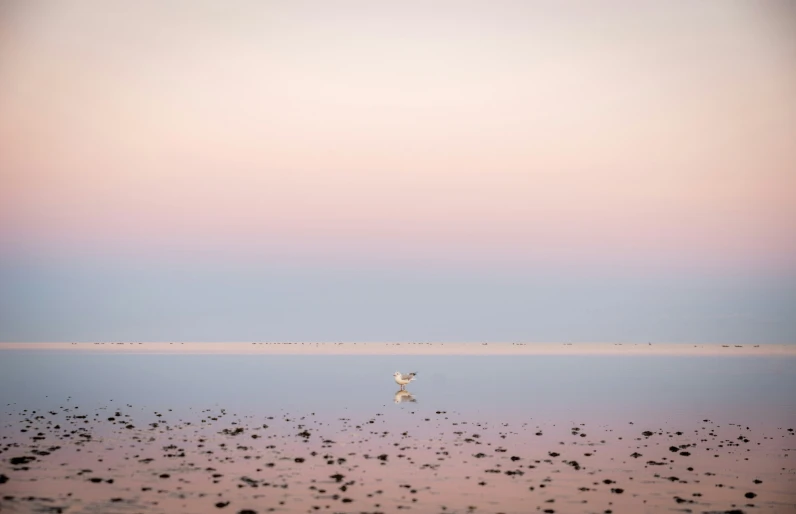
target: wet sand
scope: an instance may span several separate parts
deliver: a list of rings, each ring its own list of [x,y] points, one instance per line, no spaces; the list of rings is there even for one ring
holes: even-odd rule
[[[285,355],[518,355],[608,355],[731,356],[796,356],[796,345],[772,344],[737,345],[722,344],[600,343],[485,343],[377,342],[360,343],[346,342],[235,342],[213,343],[151,342],[69,342],[43,343],[0,343],[0,350],[117,352],[155,354],[262,354]]]
[[[683,426],[655,426],[618,420],[612,425],[534,421],[512,424],[490,419],[465,419],[452,412],[438,411],[426,416],[410,410],[400,422],[383,410],[368,416],[324,418],[309,412],[277,412],[272,415],[242,416],[218,407],[196,412],[157,411],[133,405],[107,405],[89,410],[68,404],[48,411],[17,409],[4,418],[0,492],[4,512],[239,512],[488,512],[793,512],[796,507],[796,437],[793,426],[763,429],[755,425],[719,424],[705,418]]]
[[[230,345],[159,343],[60,343],[20,347],[5,343],[0,354],[0,511],[15,513],[302,513],[327,512],[506,513],[741,512],[796,513],[796,409],[792,394],[796,361],[789,347],[699,345],[693,355],[687,345],[673,345],[682,353],[646,354],[639,352],[673,350],[665,345],[517,345],[337,344],[238,344]],[[393,365],[420,375],[403,393],[392,381]]]

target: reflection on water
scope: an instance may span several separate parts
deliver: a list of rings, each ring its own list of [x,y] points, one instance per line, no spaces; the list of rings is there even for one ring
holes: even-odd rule
[[[394,398],[394,403],[399,404],[397,403],[410,402],[415,402],[417,401],[414,397],[409,391],[404,389],[400,389],[395,393]]]
[[[353,356],[111,355],[7,352],[0,355],[0,432],[4,445],[0,458],[0,511],[29,512],[55,507],[67,512],[215,512],[266,511],[391,512],[411,508],[415,512],[666,512],[687,508],[694,512],[739,509],[760,512],[792,512],[796,507],[796,359],[766,358]],[[412,382],[413,391],[395,390],[394,369],[418,369],[424,380]],[[478,387],[462,388],[462,377],[479,376]]]
[[[387,403],[387,392],[393,393],[395,368],[416,370],[423,379],[411,382],[412,394],[422,398],[423,408],[519,420],[532,411],[536,420],[581,416],[597,421],[645,419],[660,422],[699,417],[738,419],[753,417],[791,426],[796,413],[796,358],[727,357],[503,356],[366,356],[136,355],[6,351],[0,354],[0,409],[8,402],[46,408],[53,398],[69,396],[81,404],[100,404],[111,400],[161,408],[182,405],[200,408],[219,404],[242,411],[297,409],[333,415],[342,411],[367,413]],[[462,394],[462,377],[479,377],[478,384]],[[333,402],[317,391],[335,391]]]

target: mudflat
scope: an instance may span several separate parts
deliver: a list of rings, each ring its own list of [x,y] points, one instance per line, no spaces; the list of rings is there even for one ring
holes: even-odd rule
[[[796,496],[796,359],[789,347],[697,345],[697,353],[680,344],[678,352],[663,352],[669,345],[568,345],[380,343],[207,344],[149,343],[50,343],[24,346],[3,343],[0,358],[0,503],[3,512],[192,512],[421,512],[795,512]],[[402,392],[391,375],[396,371],[419,373]]]
[[[21,350],[78,351],[173,354],[258,354],[311,355],[640,355],[668,355],[785,356],[796,356],[796,344],[748,344],[744,345],[730,344],[642,343],[519,343],[515,342],[499,343],[379,342],[226,342],[219,343],[196,342],[44,342],[40,343],[0,343],[0,350]]]

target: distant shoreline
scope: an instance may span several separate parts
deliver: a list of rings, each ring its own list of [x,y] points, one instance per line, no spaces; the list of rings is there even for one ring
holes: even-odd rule
[[[449,343],[373,342],[369,343],[339,342],[260,342],[195,343],[167,342],[72,342],[12,343],[0,343],[0,351],[52,351],[130,354],[235,354],[258,355],[481,355],[554,355],[711,356],[796,356],[796,344],[736,344],[640,343]]]

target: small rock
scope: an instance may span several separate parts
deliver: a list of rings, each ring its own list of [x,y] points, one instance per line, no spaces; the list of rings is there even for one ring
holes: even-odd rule
[[[31,461],[35,460],[35,457],[29,456],[23,456],[19,457],[15,457],[11,458],[9,462],[10,462],[11,465],[17,465],[26,464]]]

